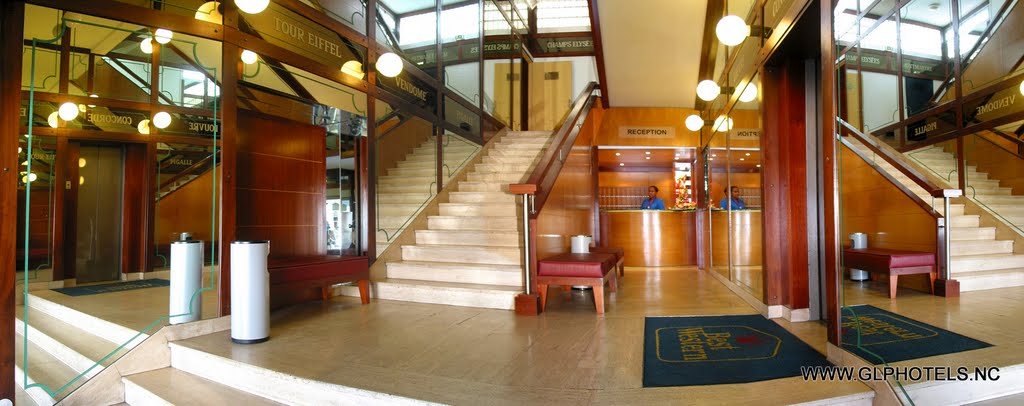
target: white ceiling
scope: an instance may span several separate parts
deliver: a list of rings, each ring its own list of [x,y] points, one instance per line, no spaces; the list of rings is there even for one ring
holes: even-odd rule
[[[706,5],[706,0],[598,0],[606,77],[611,107],[676,107],[693,108],[695,99]]]

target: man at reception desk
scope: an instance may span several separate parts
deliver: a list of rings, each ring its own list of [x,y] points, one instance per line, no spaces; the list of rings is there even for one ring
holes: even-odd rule
[[[642,202],[641,209],[661,210],[665,210],[666,208],[663,200],[657,197],[656,196],[659,190],[657,187],[652,185],[648,190],[648,198]]]
[[[721,200],[719,205],[721,209],[730,209],[730,205],[732,210],[742,210],[746,209],[745,204],[739,197],[740,193],[738,186],[733,186],[725,190],[727,196]]]

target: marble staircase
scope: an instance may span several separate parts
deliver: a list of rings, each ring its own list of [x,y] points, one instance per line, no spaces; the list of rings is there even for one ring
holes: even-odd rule
[[[1014,240],[997,240],[995,227],[981,227],[981,216],[992,216],[988,213],[965,214],[966,205],[958,199],[973,199],[980,204],[1001,205],[1007,221],[1014,219],[1013,214],[1019,212],[1024,220],[1024,196],[1013,196],[1009,188],[1000,186],[998,180],[988,178],[988,174],[977,171],[976,167],[968,166],[967,173],[969,196],[955,199],[951,202],[948,215],[950,223],[950,265],[951,277],[959,281],[961,292],[1016,286],[1024,286],[1024,255],[1014,253]],[[906,159],[926,169],[938,179],[950,179],[956,184],[955,158],[938,147],[929,147],[903,154]],[[865,155],[872,158],[877,165],[941,214],[944,210],[942,199],[933,198],[922,188],[883,159],[875,155],[865,146],[853,140],[857,148]]]
[[[381,253],[402,233],[411,221],[429,202],[436,190],[436,137],[429,137],[393,167],[386,169],[384,174],[378,178],[377,189],[377,209],[376,252]],[[479,146],[454,135],[445,135],[449,137],[448,145],[443,146],[444,164],[443,168],[446,172],[442,174],[445,179],[455,175],[468,160],[480,150]]]
[[[509,132],[493,144],[486,154],[454,188],[447,201],[440,202],[438,215],[427,216],[427,229],[415,229],[415,244],[401,246],[401,261],[386,263],[386,279],[372,282],[372,297],[383,299],[501,309],[514,309],[514,296],[522,291],[521,206],[507,190],[508,184],[524,181],[530,174],[550,142],[551,132]],[[350,295],[356,292],[342,285],[341,294]]]

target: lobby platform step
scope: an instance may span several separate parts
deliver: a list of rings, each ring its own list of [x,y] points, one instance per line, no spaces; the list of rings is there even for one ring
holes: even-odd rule
[[[950,260],[951,261],[950,268],[954,277],[964,273],[1005,269],[1024,268],[1024,255],[1002,254],[1004,255],[972,255],[952,256]]]
[[[150,405],[233,405],[273,406],[286,404],[267,399],[173,368],[163,368],[147,372],[122,377],[125,389],[125,403],[133,406]]]
[[[1006,269],[960,273],[954,273],[952,277],[960,283],[960,292],[974,291],[1024,286],[1024,268],[1016,268],[1012,269]]]

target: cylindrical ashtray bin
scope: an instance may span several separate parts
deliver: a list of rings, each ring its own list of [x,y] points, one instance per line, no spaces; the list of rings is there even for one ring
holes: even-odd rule
[[[170,317],[169,324],[177,324],[196,321],[200,320],[202,307],[201,302],[201,295],[195,294],[201,289],[202,281],[203,243],[199,240],[171,241],[169,313]]]
[[[231,286],[231,338],[233,342],[241,344],[259,343],[269,340],[269,274],[267,266],[267,260],[269,253],[269,241],[262,240],[258,241],[233,241],[230,248],[231,268],[230,282]]]
[[[868,243],[867,234],[863,233],[854,233],[850,235],[852,249],[859,249],[868,248],[867,243]],[[864,281],[869,279],[869,273],[863,270],[851,268],[850,271],[850,280],[855,281]]]

